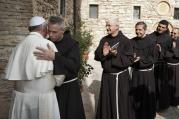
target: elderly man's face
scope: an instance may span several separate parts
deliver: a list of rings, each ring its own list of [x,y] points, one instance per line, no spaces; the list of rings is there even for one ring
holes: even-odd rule
[[[173,29],[171,33],[171,36],[173,40],[177,40],[177,39],[179,36],[179,30],[177,29]]]
[[[52,42],[56,42],[60,40],[63,36],[64,32],[65,31],[61,29],[59,25],[60,24],[50,24],[49,22],[48,27],[48,32],[49,38],[50,38]]]
[[[106,24],[106,29],[108,34],[113,34],[117,31],[118,31],[119,28],[118,25],[117,25],[113,22],[107,21]]]
[[[137,37],[143,38],[145,36],[145,32],[146,32],[143,25],[137,25],[135,28],[135,30]]]
[[[157,28],[157,32],[160,33],[165,33],[163,32],[167,31],[167,25],[161,24],[159,23]]]

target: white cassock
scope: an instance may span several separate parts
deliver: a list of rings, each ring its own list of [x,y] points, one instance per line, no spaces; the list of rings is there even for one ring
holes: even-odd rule
[[[33,53],[36,49],[37,46],[42,47],[47,49],[48,42],[54,51],[58,51],[57,50],[55,46],[52,42],[48,40],[43,38],[39,33],[35,32],[31,32],[20,44],[18,44],[13,52],[10,57],[9,62],[6,69],[6,74],[5,79],[10,80],[16,80],[16,87],[14,91],[13,90],[13,95],[10,114],[10,119],[60,119],[59,107],[58,106],[56,95],[54,89],[55,85],[60,83],[57,83],[55,78],[59,76],[54,76],[52,75],[53,71],[53,62],[51,61],[41,60],[37,60]]]

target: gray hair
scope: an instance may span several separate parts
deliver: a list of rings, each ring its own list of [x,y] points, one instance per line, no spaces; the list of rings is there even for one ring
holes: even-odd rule
[[[65,30],[65,23],[63,18],[59,16],[51,16],[48,21],[48,23],[53,24],[58,24],[62,30]]]
[[[118,26],[119,26],[119,19],[117,18],[110,18],[105,21],[107,22],[113,23]]]

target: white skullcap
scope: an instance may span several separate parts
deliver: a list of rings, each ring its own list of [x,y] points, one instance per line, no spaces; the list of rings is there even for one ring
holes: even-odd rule
[[[39,16],[35,16],[31,18],[29,24],[29,26],[37,26],[42,24],[45,23],[45,19],[43,17]]]

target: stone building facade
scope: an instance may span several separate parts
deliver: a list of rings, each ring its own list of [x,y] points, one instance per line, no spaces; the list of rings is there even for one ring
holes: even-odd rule
[[[168,20],[173,26],[177,26],[179,21],[178,19],[174,19],[174,10],[175,8],[179,8],[179,0],[83,0],[81,3],[81,18],[86,24],[86,28],[88,28],[92,32],[95,37],[93,42],[98,42],[101,37],[106,34],[105,29],[105,20],[112,17],[119,18],[119,22],[120,28],[123,32],[126,35],[130,38],[134,36],[134,26],[136,22],[140,21],[144,21],[147,23],[148,27],[148,33],[153,32],[151,31],[155,30],[156,24],[159,20],[164,19]],[[93,6],[96,5],[98,10],[97,11],[98,17],[96,18],[90,18],[90,6]],[[140,11],[140,18],[135,18],[134,14],[135,10],[135,7],[139,7]]]

